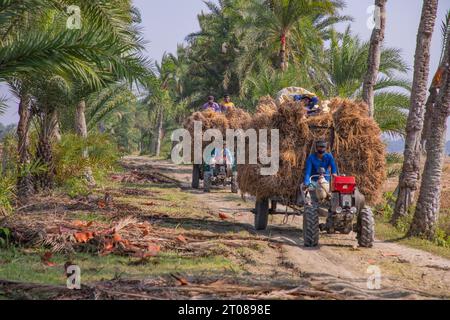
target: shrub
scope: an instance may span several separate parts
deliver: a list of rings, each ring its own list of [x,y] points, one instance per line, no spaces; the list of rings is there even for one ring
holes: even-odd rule
[[[115,169],[119,158],[119,152],[115,143],[111,140],[109,136],[104,134],[92,134],[86,140],[74,134],[69,134],[63,136],[61,141],[56,146],[54,152],[56,179],[57,183],[72,197],[79,195],[85,195],[89,193],[89,187],[85,177],[86,171],[90,169],[97,183],[102,183],[108,173]]]
[[[0,175],[0,216],[5,215],[11,213],[13,208],[12,204],[15,198],[15,180],[8,176],[1,177]]]

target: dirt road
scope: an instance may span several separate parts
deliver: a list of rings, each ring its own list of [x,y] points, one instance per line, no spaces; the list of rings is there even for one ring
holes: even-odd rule
[[[270,226],[267,231],[257,233],[273,240],[275,245],[269,245],[259,257],[253,257],[252,262],[246,268],[250,275],[265,278],[275,278],[286,275],[298,280],[300,285],[307,280],[307,285],[324,291],[338,293],[341,297],[358,298],[379,298],[412,299],[421,298],[450,299],[450,261],[432,254],[393,243],[377,241],[372,249],[356,248],[355,234],[345,235],[332,235],[322,234],[319,247],[314,249],[304,248],[302,244],[301,217],[290,218],[287,224],[282,224],[283,216],[276,216],[269,221]],[[233,223],[224,223],[222,228],[221,223],[210,223],[212,232],[237,233],[243,230],[256,234],[253,228],[253,215],[249,210],[254,206],[251,199],[244,201],[241,196],[232,194],[227,190],[213,190],[209,195],[190,188],[191,174],[191,166],[178,166],[166,161],[157,161],[142,157],[130,157],[125,160],[130,165],[137,168],[148,165],[180,182],[180,187],[213,212],[220,212],[232,217]],[[377,289],[377,278],[381,287]]]

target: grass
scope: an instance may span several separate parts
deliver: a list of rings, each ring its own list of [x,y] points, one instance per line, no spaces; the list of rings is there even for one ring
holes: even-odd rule
[[[382,216],[376,216],[376,237],[380,240],[389,242],[393,242],[413,248],[418,249],[438,255],[445,258],[450,259],[450,248],[438,245],[434,242],[414,237],[408,238],[405,237],[405,232],[404,232],[393,226],[389,223],[388,219]]]
[[[225,270],[237,270],[236,266],[226,258],[219,256],[193,257],[180,257],[174,252],[165,252],[156,257],[151,258],[144,263],[137,263],[138,259],[134,258],[111,255],[103,257],[80,253],[71,256],[63,255],[54,255],[51,259],[57,266],[51,267],[42,264],[41,257],[43,250],[26,250],[13,247],[9,249],[2,249],[0,253],[0,279],[7,279],[13,281],[57,285],[65,285],[64,265],[68,260],[80,267],[82,282],[87,283],[118,278],[137,279],[143,279],[147,277],[175,273],[187,273],[192,274],[221,272]]]
[[[82,283],[88,283],[119,278],[137,279],[173,273],[190,274],[212,274],[227,271],[240,272],[239,264],[224,256],[219,247],[205,255],[188,257],[180,255],[173,251],[163,251],[156,257],[150,258],[142,263],[138,258],[113,255],[99,256],[87,253],[78,253],[70,255],[55,254],[51,259],[56,265],[52,267],[47,266],[40,260],[45,251],[43,248],[28,249],[10,246],[0,250],[0,279],[7,279],[13,281],[55,285],[65,285],[64,264],[69,261],[79,266],[81,270]],[[177,185],[141,184],[119,183],[109,182],[107,186],[114,189],[124,188],[132,188],[149,191],[153,196],[132,195],[114,196],[114,202],[131,205],[141,212],[143,218],[147,214],[162,213],[174,218],[185,217],[194,218],[201,218],[206,216],[206,211],[196,203],[194,197],[184,192]],[[108,222],[110,218],[101,212],[67,211],[68,215],[75,220]]]

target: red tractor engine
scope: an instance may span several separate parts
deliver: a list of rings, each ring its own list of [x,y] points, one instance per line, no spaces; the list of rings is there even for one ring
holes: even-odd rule
[[[332,220],[327,222],[327,228],[331,233],[336,231],[347,234],[351,232],[352,228],[352,222],[358,211],[359,201],[357,198],[357,189],[355,177],[343,176],[338,176],[333,179],[331,189],[332,193],[331,198],[331,206]]]

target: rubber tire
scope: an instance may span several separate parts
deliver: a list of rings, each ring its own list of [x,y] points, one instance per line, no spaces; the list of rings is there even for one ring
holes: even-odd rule
[[[192,188],[195,189],[199,189],[200,181],[200,165],[193,165],[192,180]]]
[[[211,183],[212,173],[208,172],[205,172],[204,174],[204,178],[203,182],[204,186],[204,191],[205,193],[209,193],[211,189]]]
[[[268,225],[269,209],[269,200],[267,199],[260,199],[262,200],[257,200],[257,201],[255,205],[255,220],[254,225],[255,229],[259,231],[266,230]]]
[[[365,206],[360,212],[358,218],[357,231],[357,235],[358,245],[361,247],[369,248],[373,247],[375,236],[375,223],[372,211],[370,207]]]
[[[303,215],[303,231],[304,247],[317,247],[319,243],[319,236],[320,232],[319,223],[319,219],[318,208],[311,206],[306,206],[305,211]]]
[[[237,177],[237,173],[233,173],[231,179],[231,192],[234,193],[238,193],[239,188],[238,186]]]

